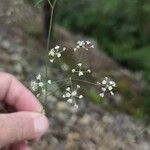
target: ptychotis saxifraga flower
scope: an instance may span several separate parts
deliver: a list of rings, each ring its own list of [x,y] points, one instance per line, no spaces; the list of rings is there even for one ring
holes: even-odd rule
[[[56,46],[50,50],[48,56],[49,56],[49,60],[52,64],[56,58],[60,58],[61,57],[63,52],[67,50],[66,49],[64,46],[61,50],[60,46],[56,45],[58,46]]]
[[[75,52],[81,48],[82,48],[86,50],[88,50],[92,48],[93,50],[94,46],[91,42],[92,41],[78,41],[76,47],[74,49]]]
[[[65,99],[67,99],[67,102],[72,105],[76,108],[78,108],[78,105],[76,101],[78,99],[82,99],[83,97],[83,95],[78,95],[78,90],[80,89],[80,85],[78,85],[77,84],[76,89],[74,89],[71,87],[70,86],[66,88],[66,90],[62,97]]]
[[[81,61],[82,59],[82,57],[79,63],[77,63],[77,68],[75,68],[71,69],[68,65],[62,66],[62,64],[60,64],[61,68],[63,68],[62,70],[67,72],[67,79],[62,79],[61,81],[65,82],[65,84],[69,85],[65,90],[62,95],[63,98],[66,99],[67,102],[76,108],[78,108],[78,104],[79,100],[83,98],[83,95],[79,94],[79,88],[81,93],[82,89],[79,84],[77,86],[75,80],[83,83],[88,84],[99,86],[101,87],[101,91],[99,95],[101,97],[103,97],[107,94],[105,93],[110,93],[113,97],[114,93],[113,90],[116,86],[116,83],[107,77],[104,78],[101,82],[97,82],[97,84],[84,80],[80,79],[79,81],[78,78],[82,76],[83,76],[88,73],[89,73],[93,72],[89,69],[84,69],[83,65],[84,65]],[[49,94],[46,87],[47,85],[51,85],[52,87],[52,82],[51,80],[47,80],[46,76],[44,80],[40,74],[39,73],[36,77],[36,80],[31,82],[31,87],[34,92],[36,92],[36,96],[39,96],[46,93]],[[65,47],[61,47],[57,45],[49,51],[48,55],[49,59],[49,60],[52,64],[56,58],[60,59],[63,55],[61,54],[67,50]],[[92,48],[94,48],[94,45],[89,41],[78,41],[74,49],[73,47],[73,52],[76,53],[77,51],[80,52],[80,48],[83,49],[87,50],[86,51]],[[73,76],[73,74],[77,74],[77,77]],[[58,83],[59,81],[55,80],[57,81],[53,81],[54,82]],[[75,89],[74,86],[72,85],[76,85]],[[71,72],[71,74],[68,73]]]
[[[36,76],[36,80],[32,81],[31,82],[30,87],[31,85],[31,90],[32,88],[33,92],[36,92],[36,96],[38,97],[43,93],[45,93],[45,90],[46,84],[50,84],[49,85],[53,82],[51,80],[47,80],[47,82],[45,82],[42,78],[41,74],[39,74]]]
[[[82,76],[86,73],[91,73],[91,70],[90,69],[86,70],[87,71],[82,70],[82,63],[78,63],[77,65],[79,69],[78,70],[76,69],[72,69],[72,73],[78,73],[78,76]]]
[[[116,83],[107,77],[106,77],[101,81],[103,82],[97,82],[97,84],[101,86],[102,93],[101,91],[100,95],[99,93],[100,97],[104,97],[106,92],[108,92],[112,95],[114,95],[113,89],[114,89],[115,86],[116,88]]]

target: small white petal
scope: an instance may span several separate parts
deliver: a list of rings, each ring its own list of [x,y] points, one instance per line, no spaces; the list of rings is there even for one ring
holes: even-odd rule
[[[79,74],[77,75],[82,76],[84,75],[82,71],[79,71]]]
[[[103,80],[102,83],[103,84],[105,85],[107,82],[106,80]]]
[[[83,95],[81,95],[80,94],[79,99],[82,99],[83,97]]]
[[[113,96],[114,94],[111,90],[110,94]]]
[[[53,63],[54,61],[54,59],[50,59],[50,62]]]
[[[66,47],[63,47],[63,51],[67,50],[66,49]]]
[[[64,95],[61,97],[66,98],[66,96]]]
[[[66,91],[70,91],[71,90],[69,86],[68,88],[67,86]]]
[[[38,87],[38,83],[34,81],[31,81],[31,84],[30,84],[33,91],[37,91]]]
[[[80,85],[77,85],[77,88],[80,88]]]
[[[57,50],[61,47],[57,45],[58,46],[55,46],[56,51]]]
[[[98,81],[97,84],[101,85],[100,81],[99,83]]]
[[[80,64],[76,64],[81,67],[82,65],[82,63],[78,63]]]
[[[102,90],[104,93],[106,90],[106,88],[103,87]]]
[[[72,96],[71,95],[68,91],[66,94],[67,99],[68,98]]]
[[[73,73],[77,70],[74,69],[72,69],[72,73]]]
[[[39,85],[39,87],[43,87],[44,86],[43,82],[40,82]]]
[[[49,57],[50,56],[54,57],[55,53],[55,52],[51,50],[49,53]]]
[[[112,86],[109,86],[108,89],[109,90],[111,91],[113,89]]]
[[[61,57],[61,53],[57,53],[57,57],[60,58]]]
[[[74,96],[76,96],[77,95],[77,91],[73,91],[71,95]]]
[[[50,80],[48,80],[48,84],[51,84],[53,82]]]
[[[36,77],[37,80],[41,80],[41,75],[39,73]]]
[[[74,101],[72,99],[68,99],[67,101],[68,103],[72,103]]]
[[[86,41],[86,42],[88,45],[92,43],[90,41]]]
[[[89,69],[88,68],[87,72],[91,73],[91,70]]]
[[[100,93],[100,95],[99,93],[100,97],[104,98],[102,97],[104,97],[104,93]]]
[[[94,45],[91,45],[91,48],[94,48]]]

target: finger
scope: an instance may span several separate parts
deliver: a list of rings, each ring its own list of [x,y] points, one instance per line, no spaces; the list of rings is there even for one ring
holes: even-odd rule
[[[10,150],[32,150],[31,147],[29,147],[27,143],[23,142],[18,142],[20,143],[14,144],[12,145]]]
[[[17,80],[11,75],[6,73],[0,73],[0,101],[4,101],[8,104],[15,107],[17,110],[22,111],[34,111],[41,112],[43,108],[42,107],[41,105],[34,95],[26,88]]]
[[[17,142],[26,140],[35,139],[42,136],[47,130],[48,128],[48,121],[45,116],[42,115],[42,114],[30,112],[16,112],[18,113],[5,114],[1,114],[0,117],[0,148],[7,145],[12,144]]]

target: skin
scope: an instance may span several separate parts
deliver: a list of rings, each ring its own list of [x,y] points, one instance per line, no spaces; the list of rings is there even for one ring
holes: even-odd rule
[[[7,110],[11,110],[12,113],[1,114],[0,112],[0,149],[2,148],[6,148],[6,146],[8,150],[31,150],[31,148],[27,145],[25,141],[28,140],[35,139],[35,140],[40,138],[48,129],[48,122],[47,118],[43,115],[41,113],[43,109],[41,105],[34,95],[26,88],[13,76],[9,74],[5,73],[0,73],[0,103],[2,103],[8,106],[9,106]],[[16,110],[14,111],[12,112],[12,110]]]

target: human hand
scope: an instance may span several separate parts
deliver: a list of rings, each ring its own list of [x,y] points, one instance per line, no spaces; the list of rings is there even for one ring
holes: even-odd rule
[[[0,114],[0,149],[9,146],[9,149],[14,150],[31,150],[31,148],[23,141],[27,140],[36,139],[40,138],[47,130],[48,128],[48,122],[47,118],[43,115],[41,113],[43,109],[41,105],[38,100],[34,97],[32,93],[28,90],[18,81],[11,75],[6,73],[0,73],[0,102],[5,104],[14,109],[15,111],[16,112],[5,114]]]

